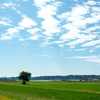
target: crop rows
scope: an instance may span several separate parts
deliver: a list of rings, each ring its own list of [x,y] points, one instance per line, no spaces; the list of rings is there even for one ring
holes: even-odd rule
[[[22,85],[18,84],[17,85],[13,84],[6,84],[0,83],[0,94],[6,95],[8,97],[15,100],[18,100],[19,96],[21,98],[25,97],[25,98],[21,100],[100,100],[100,84],[83,84],[75,83],[59,82],[30,82],[26,85]],[[33,98],[37,98],[38,99],[33,99]],[[30,99],[27,98],[30,97]],[[9,95],[6,94],[8,93]]]

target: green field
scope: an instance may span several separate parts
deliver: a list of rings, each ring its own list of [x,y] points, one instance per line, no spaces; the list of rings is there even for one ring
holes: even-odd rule
[[[100,100],[100,84],[99,80],[98,82],[56,82],[58,81],[52,82],[29,82],[25,85],[22,85],[21,82],[12,81],[4,82],[6,81],[1,81],[0,84],[0,97],[5,99],[0,99],[1,100]]]

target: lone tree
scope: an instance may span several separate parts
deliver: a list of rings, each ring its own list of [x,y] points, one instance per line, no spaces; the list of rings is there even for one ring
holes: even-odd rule
[[[30,81],[31,73],[30,73],[24,71],[20,72],[19,76],[18,77],[18,79],[19,79],[23,81],[22,84],[26,84],[26,82]]]

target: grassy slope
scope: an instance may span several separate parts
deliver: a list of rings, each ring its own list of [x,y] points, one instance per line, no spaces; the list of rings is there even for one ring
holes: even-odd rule
[[[45,99],[50,100],[51,98],[51,100],[55,99],[53,100],[100,100],[100,83],[93,83],[89,82],[91,83],[81,82],[30,82],[26,85],[21,85],[21,83],[19,82],[1,82],[0,85],[0,94],[2,94],[8,96],[10,98],[17,100],[19,100],[20,97],[20,100],[47,100]]]

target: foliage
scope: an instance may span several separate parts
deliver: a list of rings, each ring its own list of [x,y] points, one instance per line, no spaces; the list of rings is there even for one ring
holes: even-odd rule
[[[28,83],[29,79],[30,81],[31,73],[23,71],[22,72],[21,71],[18,77],[18,79],[19,79],[23,81],[22,84],[26,84],[27,81]]]
[[[63,81],[67,81],[64,79],[60,80]]]

